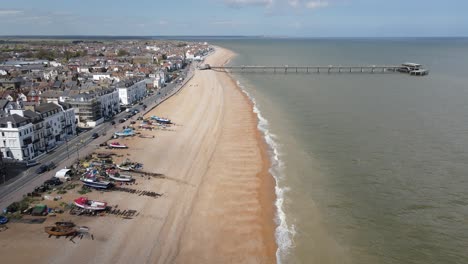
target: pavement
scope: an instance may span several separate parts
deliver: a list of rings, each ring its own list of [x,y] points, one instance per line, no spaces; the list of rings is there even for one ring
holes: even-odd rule
[[[51,151],[47,154],[36,159],[41,164],[55,163],[57,167],[52,170],[42,174],[34,173],[40,164],[30,168],[17,177],[0,186],[0,209],[6,208],[11,203],[19,200],[26,194],[33,191],[35,187],[39,186],[46,180],[54,176],[57,171],[65,167],[70,167],[77,159],[82,158],[90,154],[99,147],[100,144],[105,142],[116,132],[122,130],[122,126],[128,126],[132,120],[135,121],[137,116],[145,114],[170,97],[178,92],[193,76],[195,66],[193,63],[186,72],[186,77],[182,83],[169,83],[164,87],[160,89],[152,95],[145,98],[140,102],[148,106],[144,111],[142,105],[136,105],[131,109],[138,109],[140,113],[120,124],[118,120],[123,118],[129,114],[124,111],[114,116],[115,126],[108,122],[103,123],[88,131],[82,133]],[[98,133],[99,137],[95,139],[91,138],[94,133]]]

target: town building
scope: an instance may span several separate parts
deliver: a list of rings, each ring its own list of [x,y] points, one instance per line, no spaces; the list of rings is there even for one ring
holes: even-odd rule
[[[117,89],[119,94],[120,104],[124,106],[131,105],[144,98],[147,94],[146,81],[141,81],[130,80],[126,81],[117,83]]]

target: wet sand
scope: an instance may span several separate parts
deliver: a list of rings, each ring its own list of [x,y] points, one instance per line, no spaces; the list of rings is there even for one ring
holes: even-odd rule
[[[0,233],[0,254],[6,263],[111,263],[274,263],[276,248],[274,233],[274,180],[268,172],[269,160],[262,135],[257,129],[257,117],[252,111],[252,104],[227,74],[213,71],[198,71],[180,92],[150,112],[147,116],[156,115],[168,117],[177,124],[166,130],[142,131],[145,135],[155,135],[154,139],[134,137],[118,141],[130,145],[128,150],[113,150],[121,155],[120,160],[127,158],[144,164],[144,170],[164,174],[166,178],[137,178],[137,184],[127,187],[139,190],[161,193],[160,199],[122,192],[91,192],[87,196],[93,199],[103,200],[122,209],[138,210],[139,214],[131,220],[110,215],[98,217],[69,216],[68,213],[48,219],[44,225],[10,224],[8,230]],[[47,238],[42,227],[62,219],[71,219],[79,225],[87,225],[95,239],[86,238],[72,242],[65,239]],[[223,64],[233,56],[232,52],[219,48],[216,53],[207,58],[206,62],[215,65]],[[80,196],[73,190],[66,195],[70,199]]]

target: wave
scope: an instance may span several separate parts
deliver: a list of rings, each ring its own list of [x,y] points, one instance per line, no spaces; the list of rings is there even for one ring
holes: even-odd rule
[[[286,187],[280,187],[280,182],[284,177],[283,168],[284,170],[284,162],[280,159],[279,146],[275,140],[276,136],[270,132],[268,120],[263,117],[258,107],[255,99],[248,93],[243,85],[237,80],[236,81],[238,86],[247,96],[253,104],[253,112],[258,116],[258,123],[257,128],[263,133],[265,141],[269,147],[271,166],[269,170],[270,174],[275,178],[275,189],[276,199],[275,203],[276,209],[276,219],[275,219],[277,226],[275,232],[276,241],[278,248],[276,254],[277,263],[281,263],[283,259],[288,255],[289,249],[293,247],[293,238],[295,234],[295,230],[294,225],[288,226],[286,216],[283,209],[284,205],[284,193],[289,189]]]

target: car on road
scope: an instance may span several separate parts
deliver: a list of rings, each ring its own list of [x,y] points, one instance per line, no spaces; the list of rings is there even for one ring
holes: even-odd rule
[[[7,223],[8,222],[8,218],[4,216],[0,216],[0,224],[2,225]]]
[[[139,105],[143,105],[143,102],[139,102]]]
[[[98,138],[99,137],[98,133],[93,133],[91,137],[94,139]]]
[[[119,123],[122,123],[126,121],[125,119],[119,119]]]
[[[30,160],[26,162],[26,167],[31,167],[35,166],[39,164],[40,163],[35,160]]]
[[[115,125],[115,121],[111,121],[111,125]]]
[[[56,166],[54,162],[51,162],[46,165],[47,166],[47,170],[51,170],[56,168]]]
[[[35,172],[38,174],[41,174],[47,171],[48,170],[48,166],[46,165],[41,165],[41,166],[37,168]]]
[[[136,122],[135,121],[131,121],[130,124],[135,124]]]
[[[44,184],[45,185],[54,186],[61,185],[62,183],[60,179],[56,177],[52,177],[51,179],[45,181]]]

